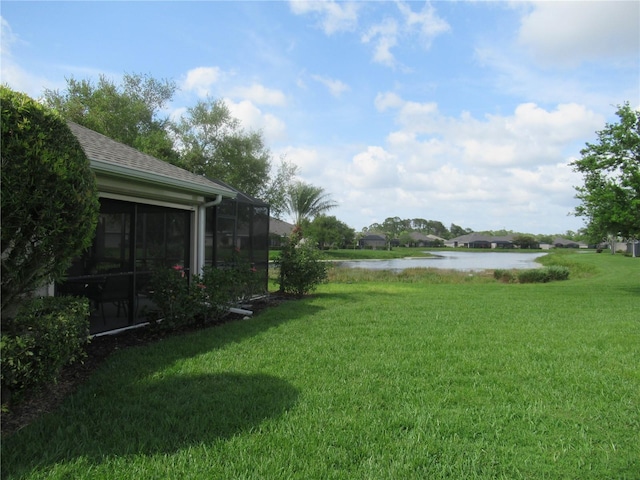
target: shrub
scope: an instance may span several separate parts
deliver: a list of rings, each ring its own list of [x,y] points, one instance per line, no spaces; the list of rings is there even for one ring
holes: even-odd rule
[[[84,358],[86,354],[84,347],[88,341],[89,329],[89,303],[86,298],[66,297],[47,297],[34,299],[24,303],[13,319],[3,320],[3,328],[0,340],[0,376],[3,393],[15,393],[30,387],[39,386],[55,380],[61,368],[69,364]]]
[[[504,283],[513,283],[517,281],[517,276],[515,272],[511,270],[495,269],[493,275],[495,279]]]
[[[556,265],[552,265],[545,268],[548,275],[550,281],[557,281],[566,280],[569,278],[570,272],[569,268],[564,266]]]
[[[280,291],[284,293],[290,293],[299,296],[303,296],[313,290],[321,283],[327,279],[327,271],[326,266],[321,259],[321,253],[312,243],[301,240],[294,235],[283,247],[278,258],[275,262],[280,271],[277,281]]]
[[[549,275],[546,269],[532,269],[530,270],[523,270],[518,273],[518,283],[545,283],[550,280]]]
[[[2,218],[1,241],[2,254],[1,283],[1,308],[4,316],[7,307],[13,306],[23,295],[51,281],[60,279],[65,273],[72,259],[91,243],[95,230],[99,207],[95,179],[84,151],[62,118],[25,95],[0,86],[2,147],[1,152],[1,181],[2,187],[1,204]]]
[[[157,268],[152,273],[150,282],[151,296],[158,310],[146,314],[149,319],[153,324],[157,319],[162,319],[162,328],[167,329],[173,329],[194,322],[199,309],[190,292],[188,276],[181,266],[177,265],[171,268]]]
[[[219,319],[227,313],[230,307],[256,292],[256,271],[248,263],[238,262],[237,264],[221,268],[205,267],[202,275],[193,275],[190,280],[184,271],[180,266],[158,269],[152,273],[151,284],[152,298],[157,307],[156,311],[150,312],[147,316],[151,322],[162,319],[162,323],[156,324],[164,329],[173,329],[190,324],[201,323]]]

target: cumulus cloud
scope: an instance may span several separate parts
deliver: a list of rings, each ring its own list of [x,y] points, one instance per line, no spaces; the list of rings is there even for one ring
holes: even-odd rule
[[[341,199],[341,214],[360,219],[364,226],[402,212],[403,218],[430,218],[478,229],[512,228],[533,233],[560,232],[566,230],[566,216],[575,206],[575,186],[581,181],[568,164],[580,148],[576,143],[601,127],[605,119],[580,104],[560,104],[552,108],[544,108],[533,103],[522,103],[505,115],[486,115],[478,118],[465,111],[456,117],[443,114],[435,103],[407,101],[392,91],[377,94],[375,105],[378,110],[393,113],[398,128],[387,135],[384,146],[374,145],[363,147],[349,157],[344,156],[335,163],[344,162],[348,165],[341,170],[341,175],[325,174],[314,179],[318,184],[332,186],[328,190]],[[553,212],[557,223],[550,224],[549,212]]]
[[[198,67],[188,71],[182,82],[182,89],[189,92],[191,91],[195,92],[200,97],[206,97],[211,95],[213,91],[212,88],[214,84],[219,81],[222,71],[217,67]]]
[[[287,101],[285,94],[281,90],[267,88],[262,85],[255,83],[246,87],[237,87],[232,90],[231,94],[236,97],[240,97],[262,105],[266,105],[282,107],[286,105]]]
[[[377,108],[391,106],[397,110],[396,120],[402,129],[389,134],[388,141],[397,148],[405,150],[411,149],[424,158],[426,149],[431,157],[431,162],[453,155],[462,163],[485,168],[554,163],[574,141],[589,135],[602,125],[605,119],[579,104],[560,104],[553,110],[549,111],[533,103],[520,104],[511,115],[487,115],[482,119],[477,119],[464,112],[459,118],[445,117],[439,112],[437,104],[402,101],[396,94],[379,94],[376,99]]]
[[[396,186],[399,179],[398,170],[397,157],[378,146],[369,146],[366,151],[359,153],[353,157],[352,161],[347,170],[347,183],[357,188],[373,189],[382,188],[390,188]]]
[[[325,76],[317,75],[313,75],[310,77],[327,87],[331,95],[335,97],[339,97],[343,93],[349,90],[349,86],[343,82],[339,80],[330,78]]]
[[[224,100],[229,109],[233,117],[237,118],[241,123],[243,127],[249,130],[261,131],[265,138],[267,144],[285,139],[286,137],[286,127],[283,121],[269,113],[265,113],[249,100],[243,100],[239,102],[234,102],[228,98]]]
[[[533,3],[533,9],[522,17],[518,39],[519,43],[529,49],[536,60],[545,65],[559,65],[574,66],[582,62],[604,59],[621,58],[631,56],[636,62],[640,51],[640,3],[633,1],[552,2],[548,1],[538,1]]]
[[[359,5],[353,2],[319,1],[295,0],[289,2],[291,11],[297,15],[310,14],[319,19],[319,23],[325,34],[331,35],[337,32],[353,30],[357,26]]]

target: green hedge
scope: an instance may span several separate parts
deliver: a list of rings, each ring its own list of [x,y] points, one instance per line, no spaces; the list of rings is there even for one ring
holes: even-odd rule
[[[0,339],[0,382],[4,393],[14,394],[28,388],[42,385],[55,380],[61,368],[86,356],[85,346],[89,337],[89,302],[86,298],[66,297],[47,297],[34,299],[24,304],[15,317],[7,320],[3,319],[2,332]],[[3,398],[3,403],[9,399]]]
[[[90,162],[78,141],[65,122],[58,114],[25,95],[0,86],[1,134],[2,145],[0,152],[2,167],[0,171],[2,190],[1,200],[2,226],[0,233],[2,248],[0,304],[3,316],[22,300],[23,295],[51,282],[63,278],[72,260],[91,244],[95,231],[99,209],[98,193],[94,175],[90,167]]]
[[[545,283],[551,281],[567,280],[569,278],[570,270],[566,267],[557,265],[553,265],[540,269],[523,270],[519,271],[498,269],[494,270],[493,275],[495,279],[504,283]]]

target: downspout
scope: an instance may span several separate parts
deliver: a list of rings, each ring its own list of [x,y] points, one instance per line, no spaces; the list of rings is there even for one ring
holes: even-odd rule
[[[197,253],[198,251],[197,260],[197,272],[201,273],[204,266],[205,258],[205,248],[206,234],[205,230],[206,220],[206,209],[220,204],[223,198],[222,194],[217,194],[215,200],[199,205],[198,226],[198,238]]]

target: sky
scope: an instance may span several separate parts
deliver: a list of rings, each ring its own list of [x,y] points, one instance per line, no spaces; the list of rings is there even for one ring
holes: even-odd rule
[[[1,1],[1,38],[0,81],[37,99],[45,89],[64,91],[68,78],[97,80],[101,74],[118,83],[126,72],[174,81],[180,89],[162,114],[176,118],[199,100],[222,99],[247,130],[261,130],[276,167],[282,157],[298,166],[298,179],[323,188],[339,206],[328,212],[358,231],[388,217],[428,219],[479,231],[506,229],[524,233],[551,234],[582,229],[585,220],[571,215],[577,204],[575,187],[583,182],[569,164],[608,122],[617,122],[616,107],[626,102],[640,108],[640,1],[432,1],[341,1],[59,2]]]

